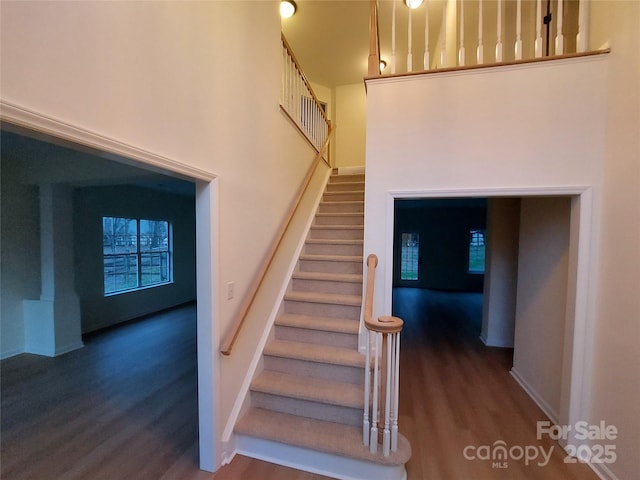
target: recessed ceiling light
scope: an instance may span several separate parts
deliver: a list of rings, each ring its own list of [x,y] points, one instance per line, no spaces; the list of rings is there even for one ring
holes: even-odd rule
[[[280,14],[282,18],[288,18],[292,17],[295,13],[297,9],[296,3],[292,0],[282,0],[280,4]]]
[[[418,8],[423,2],[423,0],[404,0],[404,2],[409,8],[414,9]]]

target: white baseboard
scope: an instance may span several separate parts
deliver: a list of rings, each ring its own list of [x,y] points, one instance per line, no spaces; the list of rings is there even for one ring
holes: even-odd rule
[[[558,424],[559,415],[529,383],[519,373],[515,368],[511,368],[510,373],[514,378],[544,413],[554,424]]]
[[[75,350],[80,349],[84,347],[84,343],[81,341],[79,341],[61,348],[56,348],[55,355],[56,356],[62,355]]]
[[[503,348],[514,348],[514,345],[512,340],[511,343],[507,343],[497,342],[494,340],[489,341],[482,333],[479,338],[483,343],[484,345],[488,347]]]
[[[245,456],[341,480],[407,480],[406,471],[404,465],[396,466],[381,465],[365,461],[327,453],[258,438],[241,435],[237,435],[237,453]]]

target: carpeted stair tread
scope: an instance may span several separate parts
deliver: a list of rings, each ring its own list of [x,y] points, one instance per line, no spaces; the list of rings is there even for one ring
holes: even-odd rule
[[[364,216],[364,212],[329,212],[327,213],[318,213],[317,212],[316,217],[362,217]]]
[[[364,226],[361,224],[332,225],[314,224],[310,228],[314,230],[358,230],[362,231]]]
[[[251,390],[269,394],[321,403],[359,409],[364,409],[364,394],[361,386],[352,384],[288,374],[265,370],[251,383]]]
[[[328,281],[352,283],[362,283],[364,275],[360,274],[333,273],[313,272],[294,272],[291,277],[297,279],[311,280]]]
[[[363,376],[364,374],[365,357],[357,351],[353,349],[330,346],[288,341],[284,340],[273,340],[267,344],[264,350],[264,354],[272,356],[312,362],[363,368]]]
[[[363,262],[363,256],[351,255],[338,255],[316,254],[301,254],[299,258],[300,260],[311,261],[318,261],[341,262]]]
[[[364,185],[361,186],[364,188],[357,188],[357,186],[354,186],[354,188],[350,190],[338,191],[325,191],[323,195],[327,196],[328,197],[333,196],[337,196],[345,194],[365,193],[364,186]]]
[[[289,327],[331,332],[336,333],[341,333],[358,334],[359,330],[359,321],[355,320],[326,317],[313,316],[297,314],[288,314],[286,313],[278,316],[275,322],[276,325]]]
[[[300,291],[293,291],[285,294],[284,298],[285,300],[302,302],[341,305],[361,306],[362,302],[362,297],[359,295],[348,295],[334,294]]]
[[[304,243],[311,244],[321,244],[342,245],[363,245],[364,241],[356,239],[307,239]]]
[[[371,454],[362,441],[362,426],[358,427],[318,420],[256,408],[251,408],[237,424],[235,429],[236,433],[262,438],[281,443],[322,451],[328,453],[372,462],[383,465],[403,465],[411,458],[411,447],[404,435],[398,434],[398,450],[385,457],[382,453],[379,445],[377,453]]]

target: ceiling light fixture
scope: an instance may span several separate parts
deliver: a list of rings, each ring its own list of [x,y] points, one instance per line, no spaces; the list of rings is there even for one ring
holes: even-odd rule
[[[290,18],[296,13],[297,7],[296,3],[292,0],[282,0],[280,4],[280,12],[281,18]]]
[[[380,66],[379,64],[380,73],[382,73],[386,67],[387,65],[386,61],[384,60],[380,60]]]
[[[423,2],[423,0],[404,0],[404,2],[409,8],[414,9],[418,8]]]

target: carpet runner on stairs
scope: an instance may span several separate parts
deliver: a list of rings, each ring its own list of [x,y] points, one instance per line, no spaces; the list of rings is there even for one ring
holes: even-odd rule
[[[252,382],[250,394],[250,409],[237,423],[234,432],[241,438],[254,438],[374,464],[402,469],[412,453],[406,438],[399,434],[398,450],[385,458],[381,453],[371,454],[362,441],[362,423],[364,403],[364,377],[365,357],[358,352],[358,336],[363,284],[364,175],[333,175],[328,183],[283,302],[280,313],[275,322],[273,335],[263,351],[263,369]],[[394,473],[384,478],[396,478]]]

